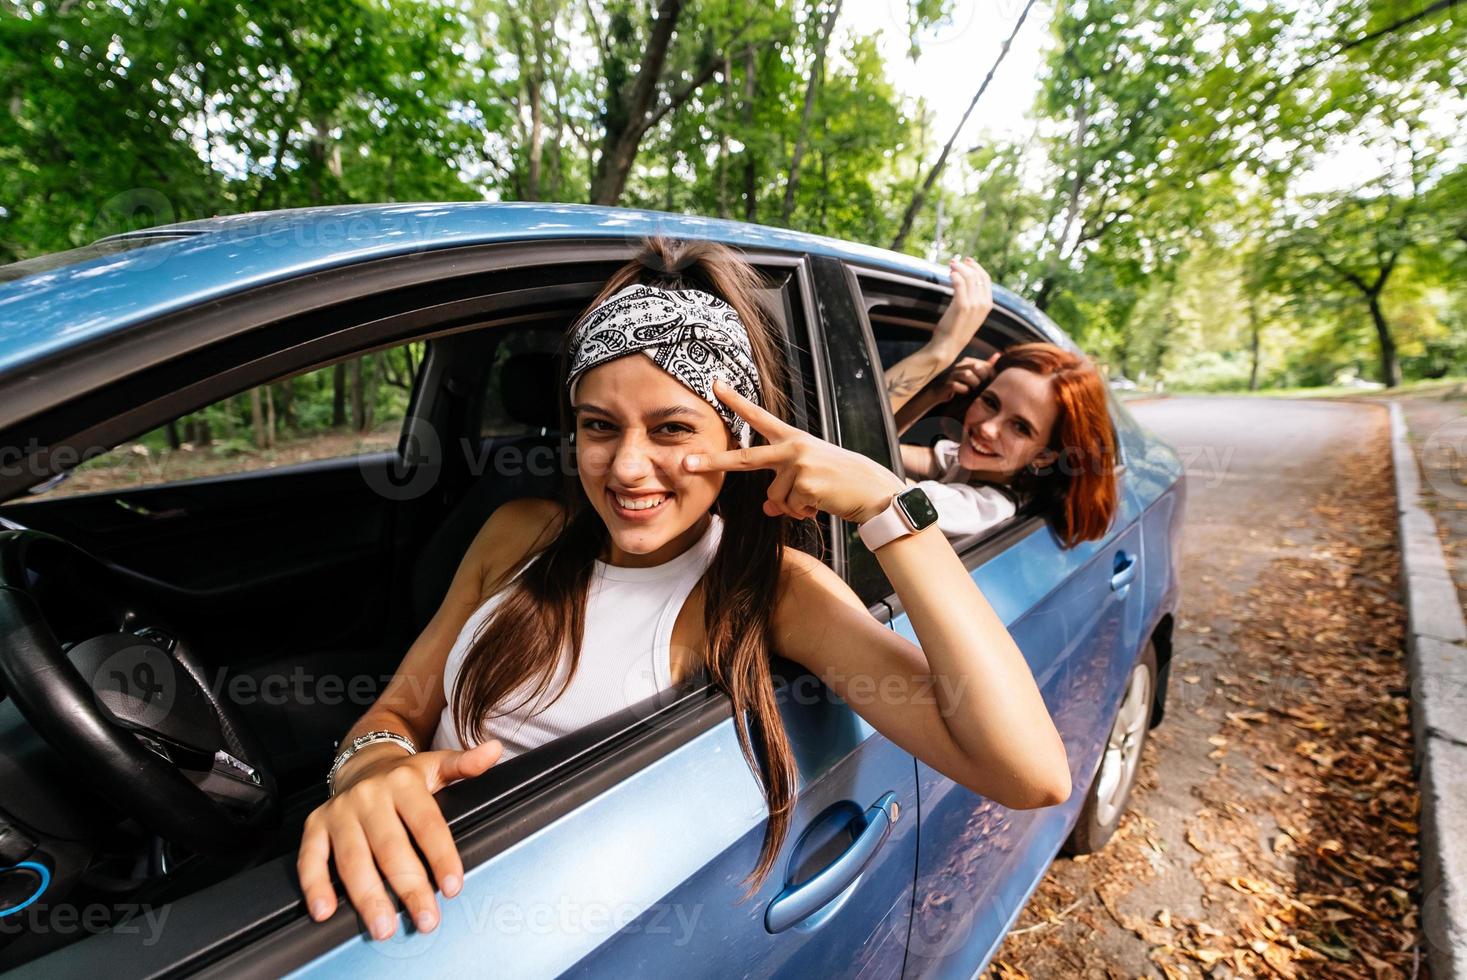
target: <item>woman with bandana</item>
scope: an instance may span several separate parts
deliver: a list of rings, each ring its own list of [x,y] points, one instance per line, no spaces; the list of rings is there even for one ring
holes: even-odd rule
[[[572,435],[577,475],[564,502],[519,500],[497,509],[471,543],[440,607],[379,699],[353,727],[328,777],[330,796],[306,821],[297,866],[309,913],[322,921],[336,909],[327,863],[333,857],[352,904],[377,940],[393,934],[396,916],[387,885],[401,897],[417,928],[431,931],[439,920],[433,885],[450,897],[462,888],[463,866],[433,792],[698,675],[725,691],[733,704],[741,748],[764,792],[770,817],[749,893],[768,877],[789,829],[798,776],[777,709],[769,658],[775,653],[801,664],[895,744],[968,788],[1012,809],[1058,805],[1071,793],[1066,752],[1022,654],[940,530],[926,495],[878,464],[789,425],[778,341],[757,300],[758,273],[722,245],[655,240],[612,278],[565,338],[562,409]],[[903,602],[922,647],[876,622],[850,588],[823,563],[788,543],[791,525],[823,511],[855,523]],[[852,678],[875,678],[877,690],[910,690],[911,698],[851,696]]]

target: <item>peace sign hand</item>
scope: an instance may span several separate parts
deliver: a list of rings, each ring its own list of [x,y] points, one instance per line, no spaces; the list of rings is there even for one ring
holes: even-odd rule
[[[690,455],[684,458],[684,467],[691,472],[722,472],[767,469],[776,471],[763,509],[771,518],[783,515],[802,520],[823,511],[859,524],[886,509],[893,494],[904,489],[904,484],[895,474],[864,456],[844,449],[788,424],[747,399],[721,380],[715,380],[714,394],[768,440],[768,444],[709,454]]]

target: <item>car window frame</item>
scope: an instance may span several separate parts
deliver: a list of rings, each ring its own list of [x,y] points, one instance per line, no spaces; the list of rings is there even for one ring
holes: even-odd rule
[[[979,534],[953,540],[952,545],[967,569],[972,572],[1035,533],[1054,533],[1049,523],[1042,515],[1030,514],[1015,518]],[[857,262],[843,261],[850,270],[852,287],[857,290],[857,303],[870,345],[869,356],[877,366],[881,364],[868,312],[876,305],[868,301],[867,291],[861,285],[862,278],[894,284],[907,289],[921,290],[949,297],[953,294],[952,286],[935,278],[927,279]],[[1028,317],[1022,307],[1009,303],[1003,294],[996,294],[994,312],[1000,317],[998,326],[1013,337],[1014,342],[1034,341],[1055,342],[1050,333]],[[884,598],[893,617],[902,615],[903,605],[893,591]],[[901,475],[899,444],[892,425],[889,429],[895,464],[893,470]],[[926,319],[912,319],[910,326],[931,328],[934,321]],[[880,395],[885,412],[891,416],[885,386],[880,385]],[[920,305],[936,314],[945,304]]]
[[[139,328],[125,354],[142,366],[110,387],[81,393],[49,412],[11,421],[6,433],[41,419],[62,432],[69,421],[76,427],[59,444],[118,432],[117,444],[191,410],[259,383],[410,341],[429,341],[428,354],[417,373],[398,447],[400,459],[434,407],[423,403],[447,367],[431,341],[493,326],[493,311],[514,305],[496,300],[523,290],[464,296],[343,324],[329,298],[350,299],[350,307],[372,313],[376,293],[363,287],[379,274],[385,290],[431,290],[442,285],[444,275],[474,276],[553,264],[570,270],[594,262],[624,261],[637,252],[638,241],[594,240],[500,243],[368,262],[259,289]],[[732,716],[731,701],[709,682],[684,683],[666,703],[635,706],[506,763],[480,778],[444,790],[444,811],[469,867],[480,862]],[[294,855],[284,854],[177,900],[192,927],[168,930],[185,949],[163,942],[145,950],[109,929],[31,962],[38,965],[83,969],[134,963],[140,972],[187,970],[228,973],[221,964],[257,963],[261,951],[303,962],[361,933],[354,914],[338,915],[326,924],[310,921],[294,879]],[[800,303],[786,337],[793,421],[830,439],[828,375],[822,357],[816,295],[807,254],[773,248],[743,250],[756,267],[787,269]],[[79,426],[77,417],[100,397],[146,397],[148,359],[181,370],[219,362],[221,369],[188,385],[188,396],[169,391],[99,423]],[[224,353],[199,344],[165,359],[160,352],[189,325],[191,315],[202,324],[186,336],[232,343]],[[273,335],[293,342],[241,359],[238,346],[265,346]],[[87,349],[67,360],[89,377],[87,359],[107,354]],[[841,552],[834,548],[826,558],[843,575]],[[319,330],[292,330],[305,318]]]

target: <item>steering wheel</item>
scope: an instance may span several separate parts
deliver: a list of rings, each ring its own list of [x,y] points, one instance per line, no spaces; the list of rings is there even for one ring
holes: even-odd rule
[[[279,823],[279,791],[263,749],[240,721],[237,710],[208,685],[192,641],[138,598],[125,573],[59,537],[30,529],[0,532],[0,681],[24,717],[80,774],[83,782],[165,839],[195,851],[215,854],[250,847],[262,841]]]

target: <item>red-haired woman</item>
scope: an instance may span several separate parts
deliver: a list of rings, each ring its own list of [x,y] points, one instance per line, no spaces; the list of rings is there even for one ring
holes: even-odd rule
[[[1009,347],[986,362],[971,357],[959,361],[938,381],[895,407],[898,427],[903,432],[937,404],[966,396],[967,404],[955,404],[950,414],[962,420],[960,440],[941,439],[929,447],[902,445],[902,462],[909,477],[920,482],[939,511],[941,526],[951,535],[976,533],[1011,517],[1018,507],[1031,503],[1050,520],[1066,548],[1104,536],[1117,509],[1116,450],[1103,379],[1088,358],[1049,343],[1028,343]]]

